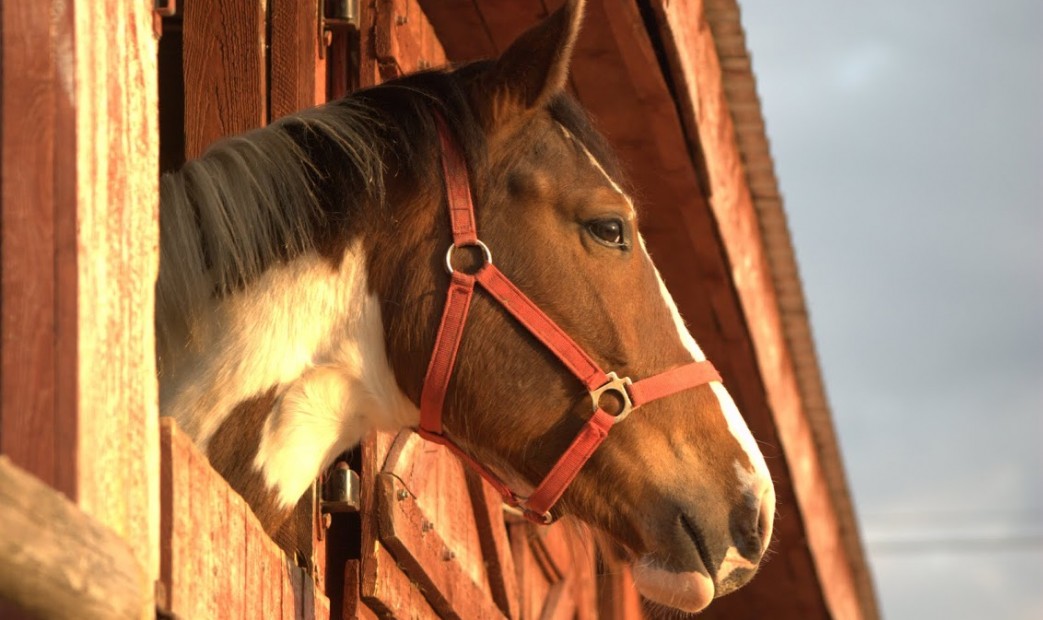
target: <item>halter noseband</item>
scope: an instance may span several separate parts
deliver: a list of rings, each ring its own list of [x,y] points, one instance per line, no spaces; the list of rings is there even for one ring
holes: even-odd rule
[[[496,488],[508,505],[520,509],[530,521],[545,525],[552,521],[550,510],[606,437],[613,425],[624,420],[631,411],[649,402],[720,379],[718,372],[709,361],[696,361],[634,382],[613,372],[605,373],[593,359],[523,293],[493,264],[490,250],[478,237],[467,169],[463,155],[440,115],[435,114],[441,145],[441,156],[453,240],[446,255],[446,266],[451,278],[443,314],[421,393],[419,434],[427,440],[444,445]],[[531,495],[527,498],[517,494],[492,471],[466,454],[453,440],[443,433],[442,410],[476,283],[482,288],[538,340],[587,388],[593,404],[593,414]],[[454,249],[468,246],[480,248],[485,262],[473,275],[453,270],[451,259]],[[607,413],[598,403],[605,392],[614,392],[623,404],[616,414]]]

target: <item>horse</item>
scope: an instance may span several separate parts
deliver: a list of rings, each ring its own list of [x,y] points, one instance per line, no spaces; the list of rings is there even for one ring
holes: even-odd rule
[[[648,600],[692,612],[751,580],[771,539],[776,497],[766,463],[734,402],[688,331],[638,232],[639,214],[611,149],[564,86],[583,12],[584,0],[570,0],[512,44],[499,58],[405,76],[217,143],[201,157],[161,177],[160,253],[156,321],[161,414],[174,417],[272,534],[278,531],[317,475],[372,430],[416,429],[450,447],[541,523],[565,515],[590,525],[628,551],[637,588]],[[515,297],[501,298],[488,281],[495,269]],[[461,280],[472,283],[466,305],[452,301]],[[573,365],[614,370],[590,380]],[[434,392],[435,414],[421,413]],[[473,234],[460,236],[460,217]]]

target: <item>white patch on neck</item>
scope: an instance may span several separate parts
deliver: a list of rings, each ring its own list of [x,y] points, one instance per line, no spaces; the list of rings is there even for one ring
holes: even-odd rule
[[[247,288],[216,301],[210,311],[192,324],[193,342],[164,361],[164,375],[161,379],[161,412],[174,417],[204,452],[213,434],[237,404],[277,386],[278,402],[266,421],[254,463],[285,505],[294,505],[324,465],[342,451],[354,445],[372,427],[395,429],[418,423],[419,412],[398,387],[386,355],[379,300],[367,291],[364,251],[358,241],[349,248],[337,270],[315,252],[269,270]]]

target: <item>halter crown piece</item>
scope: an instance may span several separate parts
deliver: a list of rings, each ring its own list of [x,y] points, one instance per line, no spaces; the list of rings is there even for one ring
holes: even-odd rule
[[[442,164],[453,240],[446,255],[446,267],[451,277],[441,322],[421,393],[419,434],[427,440],[444,445],[496,488],[508,505],[520,509],[529,520],[539,524],[552,523],[551,509],[606,437],[613,426],[623,421],[631,411],[646,403],[720,379],[718,372],[709,361],[696,361],[634,382],[613,372],[605,373],[593,359],[523,293],[493,264],[490,250],[478,237],[466,163],[443,118],[435,113],[440,139]],[[443,431],[441,415],[476,283],[482,288],[537,339],[547,347],[590,393],[594,413],[530,496],[521,497],[489,469],[469,456]],[[479,247],[484,257],[484,263],[473,275],[453,270],[451,260],[454,249],[467,246]],[[607,392],[614,392],[623,404],[619,412],[611,415],[599,406],[600,397]]]

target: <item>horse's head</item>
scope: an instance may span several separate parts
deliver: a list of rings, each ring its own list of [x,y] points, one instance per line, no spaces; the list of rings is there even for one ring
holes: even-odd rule
[[[464,94],[456,104],[441,102],[441,110],[467,155],[480,238],[489,246],[496,265],[603,368],[639,380],[705,357],[684,324],[638,233],[639,213],[623,188],[618,167],[605,143],[563,89],[582,10],[582,2],[572,2],[524,35],[496,61],[465,66],[449,76]],[[762,455],[725,387],[715,381],[648,403],[617,424],[554,508],[555,514],[570,514],[605,531],[634,554],[637,587],[647,598],[682,609],[697,610],[750,580],[770,540],[775,506],[773,486]],[[576,379],[500,306],[479,290],[474,299],[447,396],[444,420],[445,434],[524,494],[538,484],[592,413],[589,394]],[[402,168],[403,177],[414,176],[413,190],[404,193],[390,218],[395,242],[375,243],[370,266],[380,299],[389,357],[402,390],[418,402],[449,282],[442,264],[450,239],[441,169],[434,164],[426,173]],[[459,251],[453,260],[462,271],[482,256]],[[438,161],[437,139],[429,135],[431,161]]]

